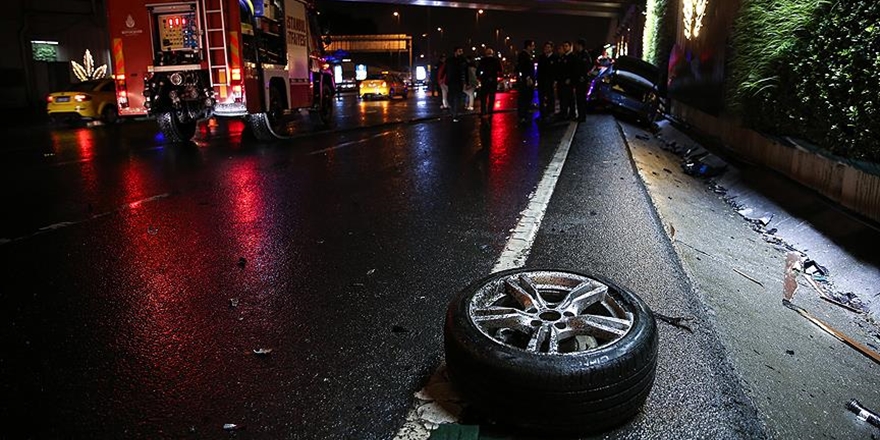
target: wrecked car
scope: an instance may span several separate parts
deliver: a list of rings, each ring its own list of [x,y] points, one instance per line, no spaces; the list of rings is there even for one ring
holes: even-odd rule
[[[634,118],[646,124],[653,124],[661,114],[661,98],[658,86],[660,75],[659,69],[651,64],[636,58],[625,56],[620,56],[611,67],[602,71],[593,79],[587,93],[587,102],[592,110],[606,110]]]

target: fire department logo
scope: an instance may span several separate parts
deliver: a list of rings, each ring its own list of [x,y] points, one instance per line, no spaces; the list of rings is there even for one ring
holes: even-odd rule
[[[136,24],[134,19],[130,13],[127,17],[125,23],[126,29],[123,29],[121,33],[125,36],[133,36],[141,34],[143,32],[141,28],[136,28]]]

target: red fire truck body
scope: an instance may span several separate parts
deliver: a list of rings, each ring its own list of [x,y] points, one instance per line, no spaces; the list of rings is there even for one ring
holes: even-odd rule
[[[194,134],[197,122],[212,116],[244,117],[257,138],[282,137],[287,117],[299,110],[307,110],[319,116],[327,124],[332,116],[332,98],[335,88],[322,56],[324,42],[319,31],[313,0],[110,0],[107,7],[119,113],[124,116],[155,115],[164,134],[172,140],[189,140]]]

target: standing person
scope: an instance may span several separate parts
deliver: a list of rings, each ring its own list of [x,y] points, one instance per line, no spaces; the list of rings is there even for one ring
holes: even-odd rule
[[[534,93],[535,81],[533,54],[535,47],[535,41],[528,39],[524,41],[523,48],[518,54],[517,63],[517,74],[518,98],[517,111],[519,123],[523,124],[527,122],[530,115],[530,109]]]
[[[562,44],[563,50],[563,54],[560,59],[560,74],[558,88],[560,107],[560,118],[567,120],[574,119],[575,115],[574,98],[575,62],[570,41],[564,41]]]
[[[557,57],[554,52],[554,44],[550,41],[543,43],[542,54],[538,57],[536,77],[538,93],[540,116],[542,121],[546,122],[550,120],[555,112],[555,108],[554,85],[557,73],[556,70]]]
[[[475,103],[475,95],[477,88],[479,85],[477,75],[477,68],[473,59],[470,56],[466,57],[467,63],[467,80],[465,88],[466,102],[465,101],[467,111],[473,111]]]
[[[502,72],[502,67],[499,59],[494,56],[494,50],[491,48],[486,48],[484,55],[479,64],[479,79],[481,86],[481,93],[479,94],[481,102],[481,117],[485,119],[489,118],[494,112],[494,108],[498,83],[498,78]]]
[[[586,95],[589,78],[588,74],[592,67],[591,56],[585,49],[586,41],[580,38],[576,43],[574,47],[572,70],[574,74],[574,90],[578,122],[584,122],[586,117],[587,107]]]
[[[447,59],[445,54],[441,54],[438,66],[438,82],[441,90],[441,94],[442,100],[441,109],[449,109],[448,95],[447,74]]]
[[[429,88],[430,96],[435,97],[437,96],[439,87],[439,83],[438,76],[440,66],[439,61],[432,66],[431,65],[430,78],[430,83]]]
[[[453,58],[447,61],[446,74],[446,81],[448,89],[448,96],[450,111],[454,122],[459,122],[458,118],[464,96],[464,88],[467,84],[467,61],[464,56],[463,48],[455,46]]]

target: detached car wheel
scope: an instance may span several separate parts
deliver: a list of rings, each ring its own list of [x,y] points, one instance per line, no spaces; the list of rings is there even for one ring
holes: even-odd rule
[[[478,414],[500,423],[543,433],[571,434],[606,430],[622,423],[634,416],[644,404],[653,385],[657,363],[658,339],[655,320],[646,304],[634,294],[604,279],[572,272],[516,269],[497,273],[476,282],[462,291],[448,307],[444,331],[447,369],[453,382]]]

